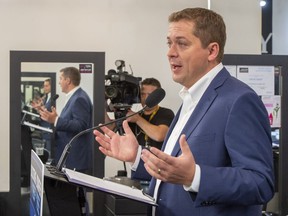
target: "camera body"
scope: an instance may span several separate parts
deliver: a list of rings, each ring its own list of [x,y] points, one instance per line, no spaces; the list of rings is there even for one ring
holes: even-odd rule
[[[142,79],[141,77],[135,77],[122,69],[125,67],[125,62],[121,60],[116,60],[123,62],[119,66],[115,63],[117,67],[117,71],[113,70],[114,69],[109,70],[107,75],[105,75],[105,98],[110,99],[112,107],[114,110],[115,118],[119,118],[125,116],[129,108],[131,108],[132,104],[140,102],[140,83]]]

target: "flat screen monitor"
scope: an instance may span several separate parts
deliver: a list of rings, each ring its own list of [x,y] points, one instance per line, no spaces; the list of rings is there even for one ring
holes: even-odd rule
[[[280,132],[279,128],[271,128],[271,133],[272,143],[272,147],[275,148],[279,148],[280,140]]]

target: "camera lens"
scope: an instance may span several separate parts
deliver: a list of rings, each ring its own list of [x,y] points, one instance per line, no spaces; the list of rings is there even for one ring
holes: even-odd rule
[[[111,99],[112,98],[116,98],[118,94],[118,91],[116,87],[112,86],[106,86],[105,91],[105,93],[106,97]]]

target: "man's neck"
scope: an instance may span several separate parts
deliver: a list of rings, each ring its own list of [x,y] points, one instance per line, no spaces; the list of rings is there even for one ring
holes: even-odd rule
[[[79,86],[72,86],[74,87],[70,87],[67,92],[66,95],[68,95],[72,94],[80,88]]]

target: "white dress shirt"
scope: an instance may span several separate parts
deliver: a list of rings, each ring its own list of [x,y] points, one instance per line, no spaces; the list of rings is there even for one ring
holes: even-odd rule
[[[67,103],[72,96],[80,87],[81,86],[76,86],[78,87],[73,88],[71,91],[66,94],[65,103],[63,107],[65,107]],[[59,117],[57,116],[55,120],[54,125],[56,127],[58,120]]]

